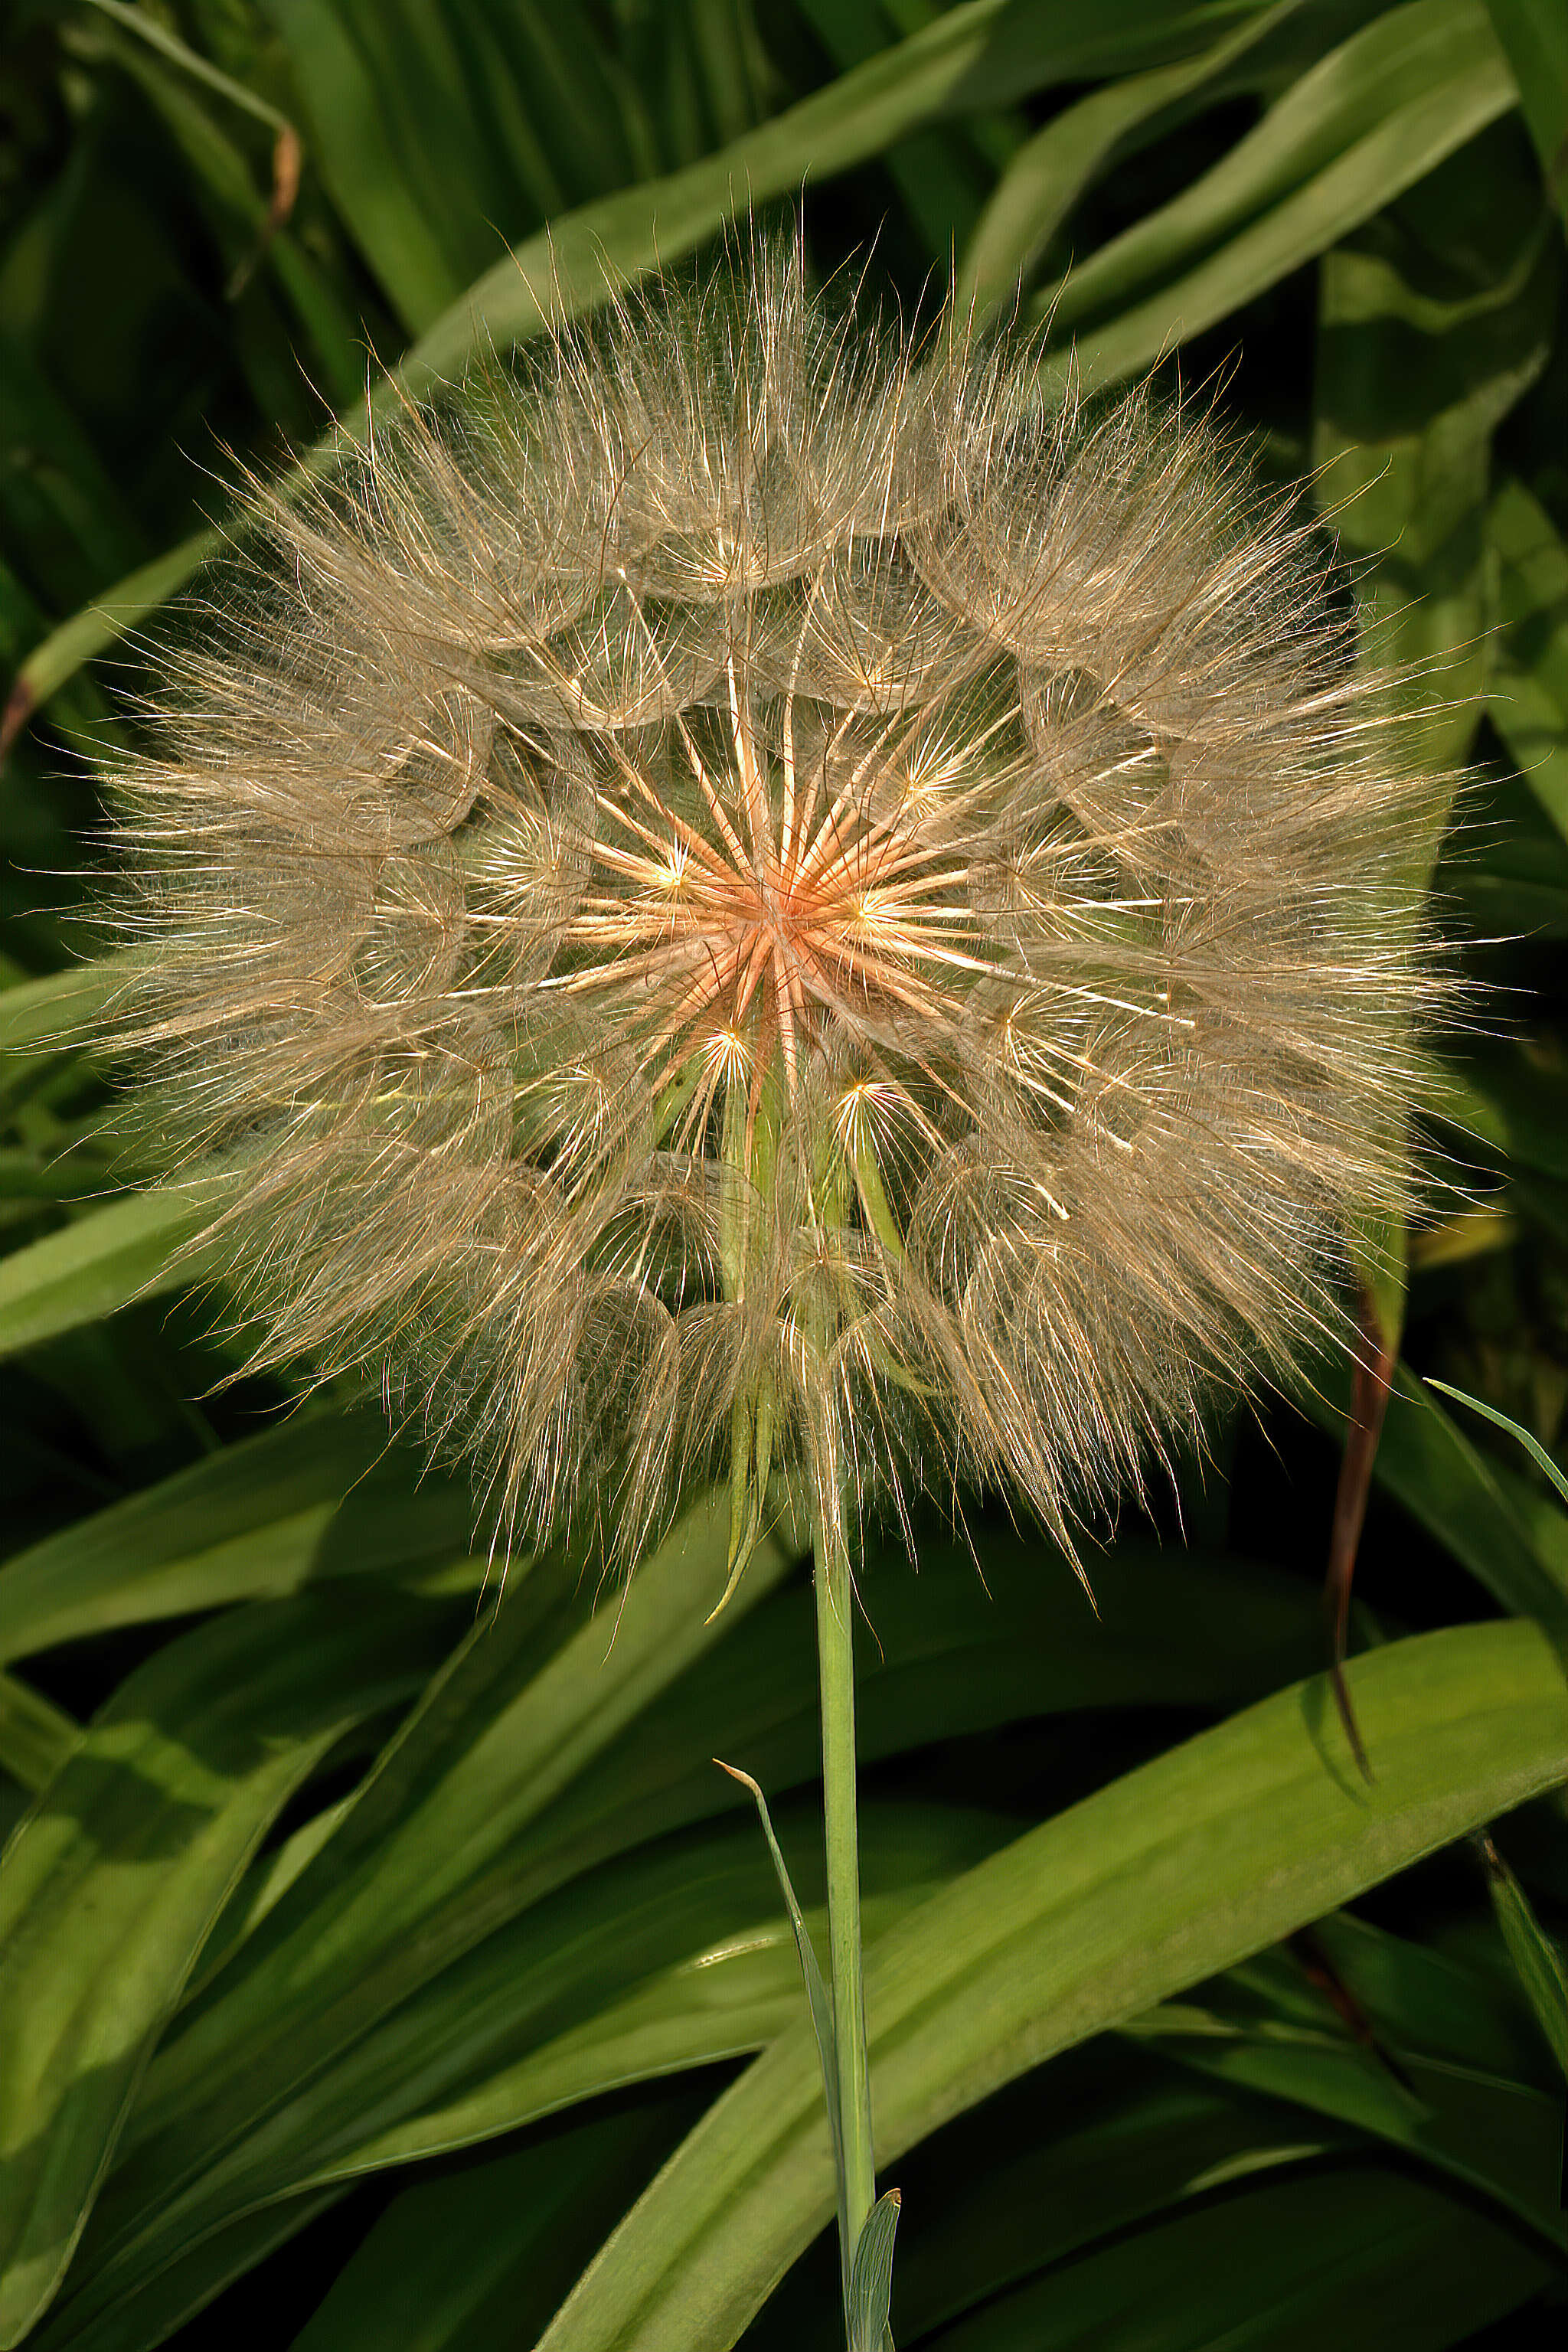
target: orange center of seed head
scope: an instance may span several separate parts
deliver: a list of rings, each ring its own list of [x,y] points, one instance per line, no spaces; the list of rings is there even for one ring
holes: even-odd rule
[[[695,1055],[701,1069],[699,1110],[749,1067],[752,1115],[775,1051],[794,1098],[803,1055],[821,1024],[837,1019],[850,1030],[896,1024],[918,1059],[955,1017],[962,975],[992,970],[963,894],[969,869],[919,816],[939,780],[933,772],[950,765],[937,750],[912,762],[883,735],[836,781],[829,780],[853,720],[847,719],[805,772],[797,761],[792,697],[784,699],[778,758],[772,777],[732,657],[727,661],[731,761],[714,773],[680,719],[677,720],[707,823],[682,818],[628,760],[621,764],[624,793],[599,798],[611,836],[595,845],[604,885],[586,895],[568,929],[568,943],[593,959],[563,977],[566,987],[597,992],[633,986],[657,1008],[648,1055],[659,1084]],[[891,803],[891,814],[877,814],[873,798]],[[897,791],[887,790],[893,767],[901,770]]]

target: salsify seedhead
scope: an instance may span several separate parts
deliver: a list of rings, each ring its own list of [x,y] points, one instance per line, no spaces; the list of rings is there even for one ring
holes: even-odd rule
[[[587,1496],[633,1553],[689,1471],[731,1479],[739,1559],[773,1470],[796,1473],[830,1521],[872,1486],[899,1496],[911,1475],[1003,1477],[1057,1530],[1195,1414],[1203,1387],[1275,1361],[1330,1316],[1345,1219],[1397,1208],[1426,965],[1405,868],[1431,788],[1401,769],[1320,552],[1205,421],[1163,414],[1142,394],[1094,411],[1041,401],[1031,358],[978,352],[950,327],[928,353],[821,306],[782,250],[686,292],[666,287],[395,423],[297,502],[259,494],[251,555],[205,608],[200,650],[170,658],[160,750],[123,780],[136,976],[121,1013],[159,1130],[229,1185],[218,1219],[268,1357],[373,1369],[429,1431],[479,1457],[506,1517],[549,1524]]]

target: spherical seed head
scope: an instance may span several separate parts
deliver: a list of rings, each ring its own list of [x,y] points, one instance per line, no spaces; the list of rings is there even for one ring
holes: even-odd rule
[[[811,299],[795,256],[766,252],[690,294],[667,288],[395,425],[300,501],[259,496],[257,554],[200,654],[171,658],[163,748],[123,781],[137,976],[122,1016],[160,1131],[232,1176],[223,1223],[267,1358],[372,1368],[427,1427],[482,1462],[506,1519],[549,1524],[586,1496],[632,1555],[689,1472],[731,1479],[742,1554],[772,1470],[798,1471],[830,1519],[870,1486],[900,1496],[911,1475],[1005,1478],[1056,1530],[1195,1415],[1204,1387],[1276,1361],[1328,1318],[1343,1222],[1399,1207],[1416,1018],[1432,987],[1405,872],[1432,789],[1405,771],[1310,536],[1259,498],[1214,428],[1132,396],[1095,414],[1040,402],[1030,360],[978,352],[950,330],[928,356]]]

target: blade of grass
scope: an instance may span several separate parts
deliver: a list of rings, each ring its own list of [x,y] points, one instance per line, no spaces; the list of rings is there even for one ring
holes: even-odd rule
[[[258,194],[250,163],[180,73],[163,60],[161,43],[146,49],[126,37],[105,43],[144,92],[163,120],[215,208],[230,267],[225,299],[235,302],[265,260],[310,341],[310,370],[334,405],[351,403],[365,379],[365,352],[356,320],[329,275],[286,227],[297,195],[302,153],[294,127],[268,109],[260,118],[276,122],[271,196]],[[115,22],[135,13],[116,8]]]
[[[1560,1948],[1542,1928],[1521,1885],[1489,1837],[1479,1840],[1495,1917],[1521,1981],[1561,2072],[1568,2079],[1568,1969]]]
[[[685,2090],[630,2112],[595,2116],[448,2178],[431,2179],[403,2191],[380,2218],[293,2344],[291,2352],[475,2352],[477,2347],[531,2343],[600,2242],[692,2119],[698,2102]]]
[[[1005,1850],[927,1904],[873,1948],[868,1984],[880,2160],[886,2164],[941,2123],[1050,2054],[1248,1955],[1568,1773],[1568,1685],[1555,1648],[1533,1624],[1471,1626],[1389,1644],[1352,1663],[1354,1702],[1380,1776],[1374,1788],[1361,1786],[1335,1734],[1325,1678],[1280,1694],[1125,1777]],[[721,2352],[833,2210],[831,2162],[810,2029],[802,2021],[722,2096],[628,2218],[547,2333],[542,2352],[603,2352],[635,2341],[641,2352]]]
[[[0,2344],[16,2345],[48,2302],[76,2243],[152,2044],[237,1876],[288,1796],[349,1725],[415,1688],[426,1661],[426,1615],[409,1603],[369,1615],[337,1600],[279,1603],[226,1618],[167,1646],[126,1683],[77,1744],[7,1848],[0,1875],[0,1968],[7,2027],[0,2069],[0,2147],[6,2163],[6,2195],[0,2202]]]
[[[1379,2039],[1369,2047],[1359,2042],[1326,1998],[1309,1982],[1291,1949],[1278,1949],[1131,2022],[1122,2032],[1205,2075],[1363,2131],[1486,2198],[1525,2226],[1537,2244],[1560,2257],[1568,2253],[1568,2225],[1557,2200],[1560,2129],[1556,2100],[1534,2080],[1479,2067],[1473,2057],[1414,2050],[1401,2034],[1399,2010],[1381,2003],[1373,2014]],[[1408,1965],[1417,1969],[1428,1955],[1416,1951]]]
[[[1369,657],[1409,668],[1404,720],[1417,756],[1436,772],[1455,771],[1466,757],[1485,706],[1492,658],[1497,572],[1487,541],[1493,433],[1542,369],[1552,342],[1560,264],[1521,143],[1500,123],[1414,189],[1363,249],[1353,245],[1326,256],[1321,275],[1313,452],[1319,504],[1356,567],[1356,597]],[[1412,859],[1412,881],[1426,887],[1452,797],[1435,803],[1425,838]],[[1434,253],[1453,253],[1447,297],[1431,291]]]
[[[837,2184],[838,2221],[841,2246],[847,2242],[842,2125],[834,2006],[773,1827],[763,1790],[749,1775],[715,1759],[715,1762],[750,1793],[754,1802],[786,1911],[807,1998],[817,2048]],[[852,2341],[849,2352],[858,2352]]]
[[[0,1765],[28,1790],[35,1792],[47,1785],[70,1753],[79,1734],[79,1726],[62,1709],[14,1675],[0,1671]]]
[[[955,100],[966,73],[983,55],[1005,0],[971,0],[706,159],[658,180],[585,205],[555,222],[484,273],[455,302],[440,292],[436,315],[371,404],[426,395],[488,347],[503,352],[555,323],[580,317],[659,266],[676,262],[748,208],[851,168]],[[28,656],[11,691],[0,750],[78,669],[175,593],[223,543],[222,531],[199,531],[139,571],[59,627]],[[363,434],[367,410],[353,410],[305,462],[322,466],[342,441]],[[416,257],[430,242],[423,227],[406,251]],[[432,299],[421,293],[417,308],[427,316]]]
[[[1496,1407],[1437,1379],[1428,1376],[1426,1385],[1463,1404],[1516,1439],[1547,1477],[1563,1501],[1568,1505],[1568,1477],[1533,1434]]]
[[[1325,250],[1397,197],[1517,101],[1512,80],[1478,0],[1410,0],[1344,43],[1294,85],[1224,160],[1184,194],[1105,247],[1031,305],[1031,316],[1050,320],[1054,341],[1076,335],[1080,378],[1088,383],[1115,383],[1215,323]],[[1054,363],[1058,375],[1069,366],[1064,355]]]
[[[900,2190],[894,2187],[880,2196],[867,2221],[856,2248],[849,2293],[849,2352],[893,2352],[888,2326],[892,2289],[895,2241],[901,2203]]]
[[[1406,1366],[1395,1370],[1374,1472],[1377,1482],[1507,1610],[1535,1617],[1549,1628],[1568,1632],[1568,1548],[1552,1538],[1562,1516],[1552,1507],[1552,1527],[1542,1527],[1499,1464],[1479,1451]],[[1336,1362],[1299,1395],[1307,1414],[1337,1441],[1342,1437],[1350,1377],[1342,1364]]]
[[[1011,160],[989,198],[956,274],[955,299],[961,312],[984,318],[1007,306],[1085,192],[1103,173],[1205,109],[1280,72],[1279,34],[1289,36],[1300,19],[1312,30],[1313,0],[1278,0],[1278,5],[1247,17],[1220,40],[1196,55],[1111,81],[1053,117]]]
[[[606,2061],[587,2027],[532,2052],[529,2015],[537,1999],[545,2032],[595,1993],[615,2001],[651,1934],[654,1961],[690,1948],[682,1923],[705,1890],[690,1845],[668,1883],[657,1879],[660,1838],[734,1801],[709,1759],[742,1740],[774,1787],[803,1787],[820,1768],[809,1594],[795,1589],[760,1601],[630,1724],[521,1837],[490,1844],[492,1820],[519,1774],[477,1789],[468,1816],[453,1806],[481,1769],[459,1743],[499,1746],[491,1718],[538,1635],[487,1683],[481,1644],[405,1738],[446,1754],[447,1829],[421,1852],[418,1824],[403,1825],[390,1759],[379,1839],[362,1827],[363,1865],[354,1859],[355,1820],[377,1791],[369,1789],[289,1890],[292,1918],[284,1956],[254,1956],[214,1985],[187,2029],[155,2062],[82,2259],[84,2294],[129,2294],[196,2228],[219,2228],[262,2196],[287,2194],[329,2159],[353,2168],[422,2155],[516,2125],[545,2103],[591,2090]],[[901,1563],[861,1587],[877,1627],[879,1654],[861,1678],[866,1754],[882,1755],[1064,1707],[1170,1700],[1222,1707],[1300,1671],[1319,1654],[1313,1599],[1295,1580],[1188,1559],[1179,1581],[1158,1554],[1090,1560],[1102,1613],[1097,1622],[1065,1563],[1022,1543],[984,1553],[988,1605],[966,1555],[927,1547],[918,1586]],[[394,1884],[401,1848],[425,1887],[433,1852],[457,1883],[420,1914],[416,1933],[350,1899],[359,1868]],[[335,1948],[344,1998],[311,2057],[300,2039],[316,2029],[288,1987]],[[683,2029],[663,2011],[627,2026],[625,2057]],[[868,1845],[871,1890],[883,1902],[889,1885],[876,1832]],[[771,1866],[750,1828],[741,1848],[765,1889]],[[904,1877],[925,1847],[906,1828]],[[388,2117],[383,2137],[365,2142],[366,2116]]]
[[[310,1580],[457,1558],[465,1549],[472,1507],[466,1493],[419,1485],[417,1462],[396,1455],[388,1466],[402,1476],[360,1484],[390,1449],[385,1424],[377,1412],[302,1412],[274,1429],[226,1446],[205,1460],[55,1533],[0,1564],[0,1662],[121,1626],[220,1607],[241,1599],[284,1598]]]
[[[124,978],[126,966],[121,960],[110,958],[66,967],[60,971],[0,990],[0,1055],[31,1049],[55,1051],[69,1046],[107,1007]],[[10,1076],[9,1069],[0,1062],[0,1077]]]
[[[1546,511],[1523,483],[1512,476],[1500,483],[1488,516],[1488,542],[1500,566],[1500,614],[1502,625],[1489,709],[1510,755],[1560,833],[1568,838],[1568,548]]]
[[[1061,2268],[1047,2270],[922,2342],[922,2352],[1193,2352],[1266,2346],[1291,2352],[1329,2345],[1345,2352],[1446,2352],[1530,2301],[1552,2277],[1552,2268],[1493,2220],[1384,2167],[1344,2161],[1301,2174],[1241,2183]]]
[[[337,2067],[301,2089],[248,2137],[216,2152],[178,2193],[149,2197],[155,2178],[132,2118],[121,2166],[106,2188],[98,2230],[84,2240],[60,2325],[96,2326],[139,2297],[182,2251],[266,2201],[379,2169],[450,2154],[659,2076],[752,2054],[794,2023],[802,2012],[797,1963],[767,1859],[749,1822],[629,1855],[489,1941],[387,2019]],[[874,1811],[868,1846],[874,1930],[882,1933],[938,1886],[1005,1840],[1009,1824],[953,1809],[888,1804]],[[789,1833],[797,1852],[805,1842],[798,1808]]]
[[[200,1252],[188,1247],[210,1218],[216,1188],[195,1181],[132,1194],[88,1212],[62,1229],[0,1260],[0,1355],[16,1351],[114,1312],[134,1300],[154,1297],[180,1286],[197,1282],[219,1271],[223,1253],[216,1246]]]
[[[1519,87],[1522,110],[1542,163],[1546,187],[1558,210],[1568,221],[1568,16],[1555,0],[1487,0],[1499,41],[1509,59]]]

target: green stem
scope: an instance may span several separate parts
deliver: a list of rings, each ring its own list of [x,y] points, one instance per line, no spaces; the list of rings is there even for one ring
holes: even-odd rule
[[[816,1550],[816,1588],[826,1832],[826,1874],[837,2072],[843,2143],[842,2262],[847,2311],[850,2269],[857,2242],[876,2200],[862,1967],[857,1808],[852,1585],[847,1554],[842,1542],[819,1517]]]

